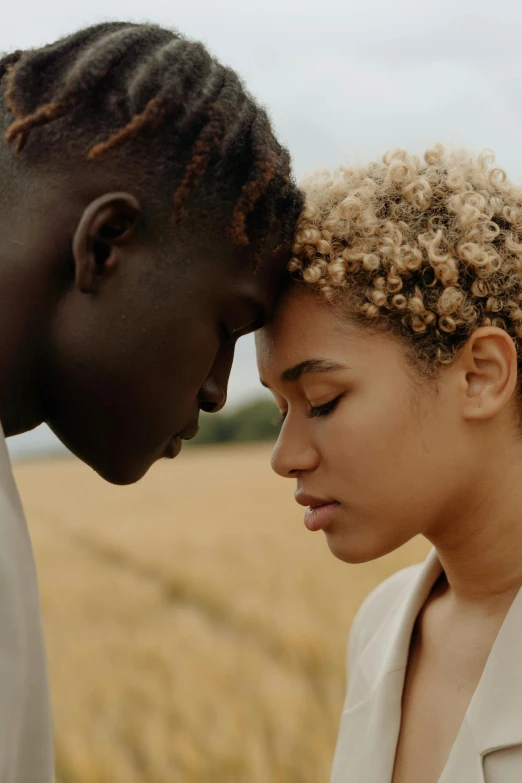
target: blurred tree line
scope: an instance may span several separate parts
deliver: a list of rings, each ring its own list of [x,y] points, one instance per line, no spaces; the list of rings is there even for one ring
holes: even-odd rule
[[[259,399],[244,405],[230,412],[225,411],[215,414],[201,413],[200,418],[201,429],[197,437],[189,443],[196,445],[201,445],[214,443],[268,441],[276,439],[279,429],[277,422],[278,416],[278,411],[273,401],[266,399]]]

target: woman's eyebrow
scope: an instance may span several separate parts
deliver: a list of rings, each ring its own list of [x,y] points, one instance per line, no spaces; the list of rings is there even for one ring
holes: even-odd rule
[[[281,375],[281,381],[286,383],[298,381],[303,375],[312,373],[323,374],[348,369],[347,366],[337,362],[321,359],[308,359],[284,371]]]
[[[347,365],[332,361],[323,359],[310,359],[301,362],[293,367],[289,368],[282,373],[280,378],[282,382],[287,383],[297,382],[304,374],[324,374],[350,369]],[[262,385],[268,388],[266,383],[261,380]]]

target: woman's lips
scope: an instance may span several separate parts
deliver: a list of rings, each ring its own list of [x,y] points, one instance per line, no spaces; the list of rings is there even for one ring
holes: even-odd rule
[[[301,505],[308,507],[305,513],[304,522],[307,529],[313,532],[326,528],[330,522],[340,504],[335,500],[319,498],[314,496],[305,494],[298,491],[295,496],[296,501]]]
[[[340,504],[335,501],[317,506],[309,506],[305,513],[304,522],[307,529],[313,532],[324,529],[327,527],[335,514]]]

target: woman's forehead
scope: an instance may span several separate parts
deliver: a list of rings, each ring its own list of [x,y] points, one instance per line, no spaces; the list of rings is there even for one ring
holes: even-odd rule
[[[286,368],[318,356],[322,357],[335,354],[340,355],[347,350],[346,333],[334,308],[323,302],[313,293],[301,290],[297,289],[286,292],[272,317],[263,328],[256,333],[256,345],[259,366],[265,368],[268,373],[270,368],[278,372],[281,367]]]
[[[327,307],[321,306],[316,297],[305,291],[300,290],[296,287],[292,287],[283,294],[272,316],[255,338],[259,347],[268,348],[272,350],[288,350],[310,340],[318,330],[324,332],[329,330],[324,327],[333,318]]]
[[[288,291],[280,303],[273,317],[256,335],[256,348],[261,376],[280,375],[288,368],[313,359],[346,365],[363,370],[370,365],[386,373],[386,366],[396,370],[398,360],[399,346],[395,337],[386,332],[367,331],[339,312],[338,308],[303,287],[295,290]]]

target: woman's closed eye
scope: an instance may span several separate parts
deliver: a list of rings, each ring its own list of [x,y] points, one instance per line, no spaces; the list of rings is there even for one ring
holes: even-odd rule
[[[328,402],[318,406],[312,406],[306,414],[308,418],[325,417],[335,410],[335,409],[343,396],[342,394]],[[276,421],[277,425],[281,426],[284,422],[288,413],[284,411]]]
[[[343,395],[339,395],[328,402],[318,406],[312,406],[307,413],[308,418],[324,417],[328,415],[335,410]]]

